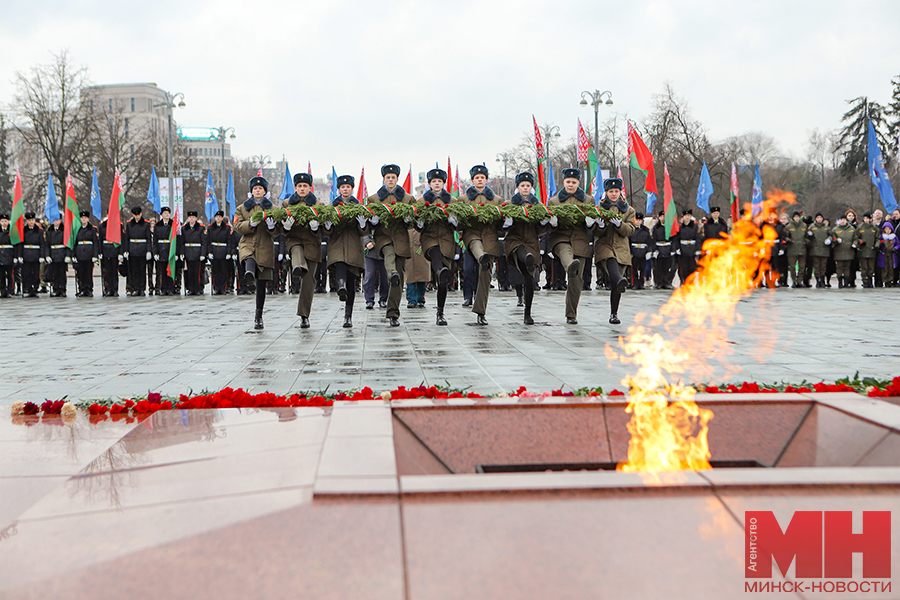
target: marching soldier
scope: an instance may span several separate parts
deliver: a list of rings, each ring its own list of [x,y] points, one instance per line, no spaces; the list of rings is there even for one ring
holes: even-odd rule
[[[76,274],[78,285],[76,296],[85,297],[93,297],[93,271],[94,263],[98,261],[100,256],[100,243],[97,229],[90,222],[90,211],[80,211],[81,227],[76,237],[75,246]]]
[[[339,231],[332,231],[327,242],[327,266],[336,282],[338,297],[344,304],[344,328],[352,328],[352,313],[356,291],[360,276],[364,273],[365,265],[362,236],[368,231],[368,219],[364,216],[357,217],[358,225],[351,223]],[[336,182],[339,194],[331,204],[335,206],[360,203],[352,194],[355,183],[355,178],[347,174],[337,177]]]
[[[187,221],[181,230],[182,242],[186,267],[185,290],[187,295],[195,296],[203,294],[202,264],[208,254],[207,240],[203,225],[198,222],[198,211],[187,211]]]
[[[586,221],[588,226],[595,228],[594,259],[598,273],[604,272],[609,282],[611,307],[610,324],[621,324],[617,314],[621,295],[626,290],[627,281],[621,274],[631,262],[629,237],[635,232],[635,210],[622,198],[623,181],[618,178],[611,178],[604,181],[604,198],[599,205],[604,209],[618,214],[608,222],[604,219]]]
[[[233,251],[232,245],[233,241],[231,227],[224,219],[224,212],[220,210],[215,214],[213,222],[207,227],[208,257],[211,264],[212,290],[212,295],[224,295],[226,291],[227,264]]]
[[[591,258],[587,227],[563,228],[559,227],[553,230],[550,234],[548,245],[553,254],[559,258],[568,276],[566,292],[566,318],[568,324],[577,324],[577,310],[583,286],[583,262]],[[580,188],[581,170],[576,168],[563,169],[563,189],[549,200],[548,205],[556,205],[566,203],[584,203],[586,198],[584,193]]]
[[[153,231],[153,249],[157,282],[156,287],[159,295],[170,296],[175,294],[175,283],[173,277],[168,274],[172,228],[175,224],[171,219],[171,212],[169,207],[165,206],[160,209],[160,218]],[[176,256],[184,251],[179,246],[181,237],[176,234]]]
[[[61,219],[55,219],[45,231],[45,245],[47,250],[45,268],[45,279],[51,283],[52,291],[50,297],[65,297],[67,284],[67,266],[71,261],[71,252],[64,242],[64,230]]]
[[[151,247],[152,243],[152,237],[149,222],[143,218],[141,207],[136,206],[131,209],[134,218],[128,220],[125,225],[125,234],[122,239],[124,251],[123,255],[128,262],[128,275],[131,287],[131,296],[144,296],[146,287],[146,261],[152,259]]]
[[[672,290],[672,280],[674,276],[673,262],[674,262],[673,246],[677,239],[666,239],[666,230],[664,221],[665,215],[665,211],[659,211],[656,223],[651,231],[654,245],[654,251],[653,255],[654,263],[654,288]]]
[[[532,309],[534,292],[534,278],[538,268],[537,262],[540,256],[540,236],[546,227],[524,223],[504,221],[506,231],[504,244],[512,280],[518,279],[517,272],[524,283],[516,285],[520,300],[524,300],[524,325],[533,325]],[[533,193],[534,177],[531,172],[522,172],[515,176],[516,192],[510,200],[511,204],[526,207],[537,205],[539,201]]]
[[[477,316],[477,325],[488,325],[485,316],[491,282],[494,259],[500,255],[500,247],[498,235],[494,226],[490,225],[465,228],[462,237],[468,252],[475,262],[470,268],[479,268],[478,280],[472,310]],[[500,205],[500,200],[487,185],[488,171],[485,165],[476,165],[469,170],[473,185],[466,190],[466,200],[469,204],[478,205]]]
[[[248,181],[252,196],[237,208],[234,229],[242,235],[239,248],[243,286],[247,288],[248,292],[256,294],[256,307],[254,329],[259,330],[264,328],[262,316],[266,297],[266,282],[274,278],[274,237],[282,232],[280,227],[270,215],[265,218],[253,218],[257,212],[263,212],[271,209],[273,205],[268,196],[268,182],[263,177],[257,176]]]
[[[869,212],[863,213],[863,223],[858,226],[857,248],[862,278],[862,284],[863,288],[874,288],[873,280],[878,249],[877,244],[879,233],[878,227],[873,222]]]
[[[646,259],[653,251],[653,240],[650,231],[644,223],[644,214],[639,212],[635,214],[635,230],[630,238],[630,242],[632,261],[632,277],[633,289],[638,290],[643,290],[645,285]]]
[[[791,217],[791,221],[785,226],[785,238],[787,262],[787,270],[790,274],[793,289],[805,287],[806,255],[807,226],[802,220],[801,212],[794,211]]]
[[[9,298],[15,292],[15,279],[14,275],[15,267],[18,261],[18,248],[11,242],[11,230],[9,214],[0,214],[0,298]]]
[[[436,326],[446,326],[447,322],[444,316],[446,298],[451,276],[451,267],[455,255],[456,244],[454,236],[454,226],[455,218],[448,222],[438,221],[424,228],[420,235],[420,242],[423,254],[430,262],[430,266],[437,289]],[[427,176],[429,188],[423,196],[423,200],[437,206],[447,206],[453,201],[453,197],[444,189],[448,175],[444,170],[437,168],[428,171]]]
[[[301,318],[300,328],[310,328],[309,318],[316,285],[316,271],[322,258],[321,234],[318,221],[312,220],[307,227],[294,226],[295,220],[289,215],[282,224],[287,252],[290,257],[292,269],[291,276],[293,288],[295,282],[299,287],[299,293],[297,313]],[[311,190],[312,176],[308,173],[296,173],[293,178],[295,193],[282,203],[286,209],[301,203],[311,206],[318,204],[318,200]]]
[[[37,297],[37,292],[40,281],[40,266],[44,264],[47,253],[44,231],[36,221],[34,211],[24,212],[25,224],[23,238],[21,260],[22,258],[22,275],[23,297]]]
[[[839,289],[850,286],[851,263],[854,259],[856,254],[857,238],[857,230],[849,224],[846,216],[842,215],[838,218],[838,222],[832,232],[834,243],[834,255],[838,279]]]
[[[402,230],[379,222],[376,227],[374,240],[376,249],[383,257],[390,284],[386,315],[392,328],[399,326],[399,306],[403,291],[406,260],[412,257],[408,230]],[[382,167],[383,186],[373,195],[368,198],[367,203],[391,204],[392,202],[413,203],[416,199],[398,185],[400,167],[392,163]]]
[[[815,220],[809,227],[807,231],[807,236],[810,241],[809,255],[812,259],[813,274],[816,280],[816,287],[817,289],[826,287],[826,269],[828,260],[830,256],[833,240],[830,227],[825,223],[822,213],[815,214]]]
[[[118,289],[119,266],[123,261],[122,250],[121,246],[107,240],[108,218],[106,218],[100,223],[99,230],[99,235],[101,243],[101,279],[104,297],[115,297],[119,296]]]
[[[675,252],[679,259],[679,276],[682,286],[690,275],[696,271],[696,259],[700,249],[697,242],[699,237],[692,213],[692,209],[687,209],[682,212],[681,227],[674,241],[677,245],[675,247]]]

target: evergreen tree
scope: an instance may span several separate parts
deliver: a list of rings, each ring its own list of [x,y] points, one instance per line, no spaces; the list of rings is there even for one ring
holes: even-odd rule
[[[842,116],[842,122],[847,123],[839,132],[839,146],[841,153],[840,174],[844,177],[849,179],[858,174],[866,174],[868,170],[868,121],[870,118],[875,128],[878,142],[881,148],[892,148],[894,145],[886,145],[887,140],[884,132],[887,128],[884,115],[885,110],[880,104],[868,101],[867,97],[860,97],[847,101],[852,107]],[[885,164],[890,163],[890,156],[886,152],[883,156]]]
[[[14,176],[11,172],[11,159],[8,148],[8,132],[4,115],[0,112],[0,210],[7,213],[11,210],[14,180]]]
[[[888,105],[886,113],[888,129],[889,145],[883,149],[891,155],[895,155],[898,148],[898,136],[900,136],[900,75],[892,78],[893,89],[892,94],[891,101]]]

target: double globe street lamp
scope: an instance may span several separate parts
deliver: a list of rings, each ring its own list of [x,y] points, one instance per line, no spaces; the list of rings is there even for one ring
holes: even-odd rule
[[[609,90],[603,92],[596,90],[592,93],[584,90],[581,94],[582,98],[579,105],[583,106],[592,105],[594,110],[595,117],[594,142],[594,149],[599,155],[599,120],[598,116],[600,104],[604,104],[608,106],[613,105],[612,94]],[[614,148],[615,140],[615,135],[613,138],[613,168],[615,165],[615,152]]]
[[[173,94],[167,91],[162,91],[164,101],[153,105],[155,107],[165,107],[168,121],[168,150],[167,154],[168,162],[168,196],[171,209],[174,207],[174,177],[173,173],[174,169],[173,150],[173,111],[174,107],[183,108],[186,106],[183,93],[177,93]]]

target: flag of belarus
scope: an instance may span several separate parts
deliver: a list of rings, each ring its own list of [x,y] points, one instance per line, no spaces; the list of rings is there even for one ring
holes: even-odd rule
[[[73,182],[70,172],[66,179],[65,202],[64,229],[64,243],[70,249],[74,251],[77,235],[81,227],[80,212],[75,195]]]
[[[674,203],[673,192],[666,163],[664,163],[664,227],[667,240],[677,234],[680,229],[677,216],[677,208]]]
[[[117,246],[121,244],[122,225],[121,218],[121,210],[125,203],[125,196],[122,188],[118,169],[115,173],[113,188],[108,210],[107,217],[106,241],[113,243]]]
[[[24,238],[24,210],[23,193],[20,174],[17,167],[14,185],[13,200],[11,215],[11,221],[10,236],[12,244],[18,244],[23,242]]]
[[[178,219],[180,211],[176,210],[171,212],[173,216],[169,238],[169,252],[167,269],[167,273],[174,281],[176,278],[177,242],[177,236],[180,232],[180,224]]]

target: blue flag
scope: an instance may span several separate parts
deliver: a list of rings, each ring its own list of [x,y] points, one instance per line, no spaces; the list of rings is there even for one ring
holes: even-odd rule
[[[155,172],[155,167],[152,167],[151,173],[151,177],[147,195],[147,201],[152,204],[155,212],[159,214],[161,210],[161,205],[160,188],[157,176]],[[96,170],[95,172],[95,182],[96,180]],[[93,195],[92,197],[92,203],[93,201]]]
[[[284,200],[290,198],[293,193],[294,189],[292,178],[289,170],[287,161],[285,161],[285,172],[283,186],[280,194],[278,199]]]
[[[548,199],[556,195],[557,193],[557,188],[555,183],[555,179],[552,164],[548,158],[546,161],[548,176],[547,186],[548,190]]]
[[[336,172],[334,166],[332,168],[332,176],[330,196],[330,201],[334,201],[339,195],[337,185],[337,177]]]
[[[206,187],[205,200],[205,212],[208,223],[213,221],[215,214],[219,209],[218,203],[213,183],[211,168],[208,172],[208,177]]]
[[[102,214],[102,203],[97,174],[96,167],[94,167],[93,172],[91,196],[91,209],[94,216],[98,221],[101,220]]]
[[[598,165],[595,175],[593,184],[594,188],[593,197],[595,201],[595,206],[599,205],[601,201],[604,194],[604,180],[602,174],[602,169],[600,169]]]
[[[48,174],[48,185],[46,197],[45,211],[44,212],[45,216],[50,223],[61,218],[59,207],[54,185],[52,179],[52,174]]]
[[[707,165],[704,160],[700,177],[700,180],[697,192],[696,205],[706,213],[710,213],[709,206],[709,200],[713,193],[713,189],[711,180]]]
[[[226,198],[226,207],[228,211],[230,220],[234,219],[236,208],[236,202],[234,188],[233,175],[231,170],[229,170],[227,187]]]
[[[751,216],[755,216],[761,212],[763,207],[762,188],[762,183],[759,170],[759,166],[757,163],[755,170],[755,175],[753,183],[751,198]]]
[[[895,198],[889,178],[883,163],[881,151],[878,145],[875,130],[871,120],[869,120],[868,143],[868,167],[870,176],[873,183],[878,189],[882,202],[889,214],[898,208],[898,203]]]

